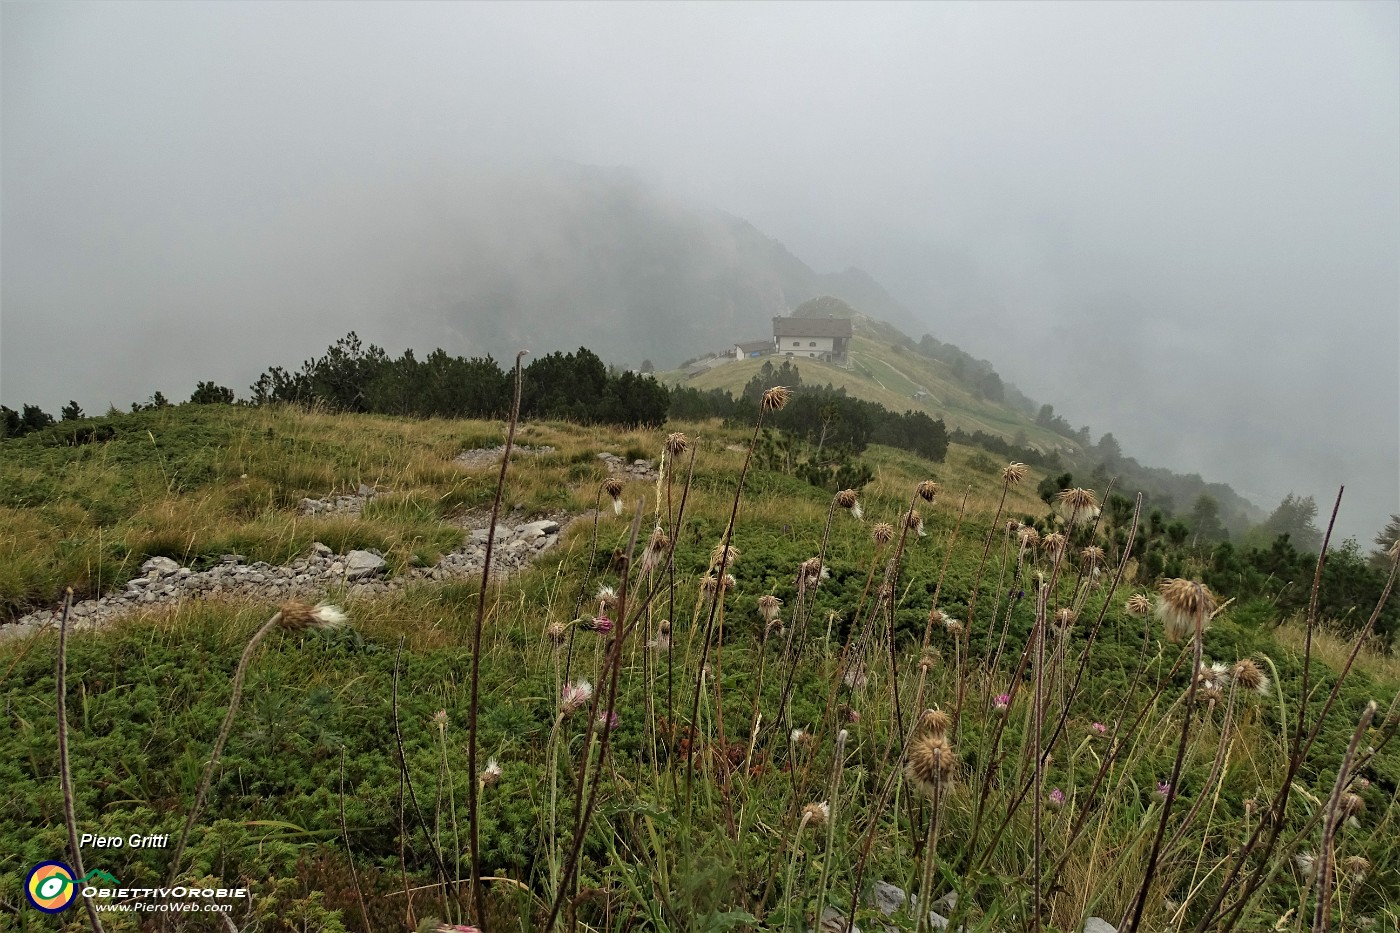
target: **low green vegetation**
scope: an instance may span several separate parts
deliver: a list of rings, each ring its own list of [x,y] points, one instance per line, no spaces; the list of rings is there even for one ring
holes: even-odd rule
[[[861,929],[919,929],[914,911],[881,917],[863,894],[877,880],[900,886],[968,930],[1079,930],[1090,915],[1148,930],[1309,929],[1320,902],[1334,929],[1390,929],[1400,921],[1396,667],[1371,634],[1390,611],[1384,576],[1325,578],[1317,616],[1272,589],[1282,579],[1175,533],[1127,500],[953,442],[940,463],[883,443],[849,454],[861,471],[849,494],[789,470],[764,425],[782,420],[782,393],[766,392],[745,424],[714,421],[622,430],[554,422],[522,424],[515,443],[555,450],[511,461],[501,501],[515,515],[603,510],[572,525],[548,557],[485,592],[477,704],[470,684],[480,585],[425,582],[372,599],[327,592],[349,615],[348,626],[273,631],[248,662],[246,688],[181,865],[167,848],[83,853],[130,887],[181,881],[250,887],[233,918],[240,930],[399,930],[471,923],[494,930],[804,930],[850,917]],[[105,439],[67,444],[64,422],[5,442],[0,467],[3,594],[10,611],[118,584],[153,553],[197,565],[229,551],[280,563],[319,542],[384,549],[394,570],[430,561],[462,539],[456,516],[492,505],[497,472],[453,463],[458,452],[502,443],[502,423],[327,413],[282,406],[184,405],[81,421]],[[246,642],[280,607],[232,599],[153,609],[69,639],[65,688],[76,819],[83,832],[179,834],[195,799]],[[45,929],[20,892],[28,867],[67,852],[55,713],[56,634],[0,642],[0,773],[7,789],[0,834],[0,926]],[[376,485],[385,503],[357,518],[300,516],[299,499]],[[600,450],[653,459],[662,478],[606,488]],[[1155,595],[1165,573],[1207,583],[1179,642],[1163,627],[1182,613],[1173,590]],[[1275,566],[1306,592],[1312,571],[1296,552]],[[105,914],[106,930],[143,930],[132,915]],[[1347,754],[1369,701],[1380,704]]]

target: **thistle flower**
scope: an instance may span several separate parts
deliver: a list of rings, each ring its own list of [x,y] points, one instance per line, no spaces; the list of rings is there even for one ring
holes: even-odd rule
[[[434,933],[482,933],[479,929],[473,926],[460,924],[439,924],[433,928]]]
[[[951,724],[951,717],[944,711],[940,709],[928,709],[923,712],[921,719],[920,726],[925,733],[931,735],[941,735],[946,734]]]
[[[591,700],[593,693],[593,688],[590,682],[586,680],[579,680],[573,684],[565,686],[562,691],[560,701],[561,712],[566,715],[577,711]]]
[[[550,623],[546,626],[545,633],[546,637],[552,642],[557,645],[563,643],[567,634],[567,626],[563,623],[556,621]]]
[[[643,575],[648,574],[662,562],[670,546],[670,538],[658,524],[654,529],[649,538],[640,563],[640,570]]]
[[[1064,794],[1057,786],[1048,793],[1047,803],[1051,809],[1060,809],[1064,804],[1066,799]]]
[[[1071,608],[1065,607],[1056,611],[1054,615],[1054,623],[1055,627],[1063,632],[1069,629],[1073,625],[1077,618],[1077,613]]]
[[[587,630],[592,631],[600,635],[606,635],[610,633],[614,627],[611,619],[601,615],[585,623]]]
[[[767,594],[757,599],[757,606],[761,616],[766,622],[772,622],[778,618],[782,603],[781,599],[771,594]]]
[[[1062,490],[1057,497],[1058,510],[1071,525],[1081,524],[1093,521],[1100,513],[1094,491],[1082,488]]]
[[[1083,548],[1081,552],[1081,560],[1085,566],[1097,568],[1097,566],[1103,562],[1105,554],[1102,548],[1096,545],[1090,545]]]
[[[1209,688],[1222,689],[1230,685],[1230,667],[1220,662],[1214,662],[1203,665],[1197,679],[1198,686],[1202,688]]]
[[[666,452],[673,458],[678,457],[684,453],[689,447],[690,442],[686,435],[680,432],[673,432],[668,435],[665,441],[664,447]]]
[[[615,515],[621,515],[623,505],[621,497],[624,487],[623,481],[616,477],[610,475],[602,484],[602,490],[608,494],[612,502],[613,508]]]
[[[944,733],[930,733],[917,738],[912,744],[908,754],[906,774],[918,789],[931,796],[940,788],[950,783],[958,764],[955,752]]]
[[[883,547],[892,541],[894,536],[894,530],[892,525],[886,522],[881,522],[876,524],[872,527],[871,534],[872,540],[877,547]]]
[[[1270,688],[1270,680],[1252,659],[1246,658],[1238,661],[1231,669],[1231,675],[1235,684],[1242,690],[1252,692],[1262,697],[1268,696]]]
[[[493,785],[499,781],[503,773],[502,769],[495,758],[490,758],[481,773],[479,779],[483,787],[488,787]]]
[[[598,588],[596,598],[599,604],[599,610],[600,614],[604,613],[608,610],[615,608],[617,604],[617,594],[614,588],[608,585],[603,585]]]
[[[738,561],[740,553],[737,547],[720,543],[713,548],[710,557],[710,569],[718,568],[722,563],[727,568],[732,568]]]
[[[449,718],[445,709],[439,709],[432,717],[432,723],[440,729],[438,730],[444,730],[448,724]]]
[[[846,489],[837,493],[835,497],[835,504],[842,508],[850,511],[853,517],[859,520],[863,518],[863,512],[859,503],[856,490],[852,489]]]
[[[328,603],[321,603],[313,607],[297,601],[289,601],[280,608],[280,627],[287,631],[295,632],[313,629],[333,629],[346,625],[348,616],[338,607]]]
[[[1169,782],[1159,781],[1157,783],[1155,793],[1160,799],[1165,800],[1171,792],[1172,787]]]
[[[819,558],[813,557],[804,561],[800,566],[799,571],[798,584],[800,588],[808,589],[818,587],[821,581],[830,577],[830,571]]]
[[[1012,461],[1002,470],[1002,477],[1004,482],[1009,485],[1014,485],[1018,484],[1026,477],[1028,469],[1024,463]]]
[[[1354,882],[1359,883],[1364,881],[1371,867],[1370,861],[1360,855],[1352,855],[1343,859],[1341,864],[1343,870]]]
[[[929,503],[933,503],[940,488],[939,484],[930,480],[926,480],[919,483],[916,488],[916,492],[918,497]]]
[[[1039,545],[1040,536],[1037,530],[1032,526],[1023,526],[1019,531],[1017,536],[1019,544],[1022,549],[1033,548]]]
[[[672,627],[669,620],[662,620],[658,628],[658,635],[648,643],[648,647],[660,652],[665,652],[669,650],[671,646],[671,631]]]
[[[911,509],[903,514],[901,520],[905,527],[914,532],[917,536],[922,537],[926,535],[922,518],[919,512],[915,509]]]
[[[1090,727],[1091,731],[1098,736],[1102,736],[1106,734],[1107,728],[1105,724],[1101,722],[1093,722]]]
[[[993,706],[996,711],[1003,712],[1007,710],[1011,701],[1011,697],[1009,693],[1001,693],[995,697]]]
[[[783,386],[776,386],[764,392],[761,398],[761,407],[764,412],[768,412],[780,410],[789,402],[792,394],[788,388]]]
[[[1060,557],[1065,551],[1067,544],[1067,540],[1063,534],[1057,533],[1050,533],[1043,538],[1040,543],[1043,550],[1049,555],[1054,558]]]
[[[829,807],[827,802],[810,803],[804,806],[801,812],[801,821],[814,828],[824,827],[829,818]]]
[[[1125,608],[1128,613],[1138,616],[1147,616],[1152,610],[1152,600],[1147,594],[1139,593],[1130,597],[1125,604]]]
[[[599,712],[596,720],[596,724],[598,728],[610,731],[614,730],[619,724],[619,715],[614,711]]]
[[[798,746],[810,744],[812,740],[812,735],[804,729],[796,728],[790,731],[789,737],[791,745]]]
[[[932,625],[941,627],[945,624],[948,618],[946,614],[936,606],[930,608],[927,619]]]
[[[1160,583],[1156,612],[1158,617],[1163,623],[1167,640],[1176,644],[1194,635],[1197,619],[1199,619],[1203,631],[1208,624],[1217,604],[1216,598],[1204,584],[1179,578]]]
[[[945,614],[943,621],[943,626],[946,632],[951,636],[955,638],[960,637],[964,630],[964,626],[961,621]]]

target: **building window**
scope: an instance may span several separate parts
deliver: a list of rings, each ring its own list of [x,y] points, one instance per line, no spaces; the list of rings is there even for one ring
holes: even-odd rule
[[[793,341],[793,346],[796,347],[800,346],[800,341]]]
[[[809,341],[809,347],[814,347],[817,345],[815,341],[811,341],[810,343]]]

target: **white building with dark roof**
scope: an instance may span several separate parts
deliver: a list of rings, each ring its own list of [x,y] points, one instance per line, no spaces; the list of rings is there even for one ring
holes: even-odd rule
[[[838,363],[846,362],[852,331],[851,321],[847,318],[824,318],[774,317],[773,321],[774,345],[778,355],[790,357],[805,357]]]

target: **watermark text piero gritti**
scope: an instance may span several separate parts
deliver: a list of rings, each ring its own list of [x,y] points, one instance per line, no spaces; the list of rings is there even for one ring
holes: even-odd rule
[[[147,849],[168,847],[169,833],[149,834],[134,833],[125,837],[100,835],[89,833],[84,833],[80,835],[79,848],[115,849],[120,848]]]

